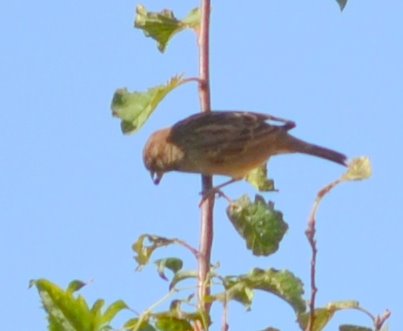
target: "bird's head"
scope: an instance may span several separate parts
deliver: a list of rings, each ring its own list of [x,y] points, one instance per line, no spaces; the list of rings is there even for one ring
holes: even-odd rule
[[[170,142],[169,139],[171,131],[171,128],[167,128],[155,132],[150,136],[144,148],[143,155],[143,160],[146,168],[150,171],[152,179],[155,184],[159,184],[165,172],[176,170],[178,162],[179,162],[183,154],[176,145]]]

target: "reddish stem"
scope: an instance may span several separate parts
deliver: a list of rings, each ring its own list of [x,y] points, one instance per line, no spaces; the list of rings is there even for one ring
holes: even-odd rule
[[[198,286],[199,308],[208,314],[209,313],[211,304],[205,300],[210,293],[210,282],[208,278],[210,269],[211,254],[213,238],[213,219],[214,195],[210,195],[201,206],[201,221],[198,266]],[[198,39],[199,49],[199,94],[201,107],[201,111],[206,112],[211,111],[210,96],[209,65],[209,29],[211,5],[210,0],[201,0],[201,19]],[[211,176],[202,176],[202,192],[207,192],[212,189],[213,185]]]
[[[325,195],[329,193],[332,189],[343,181],[339,179],[326,186],[318,192],[308,223],[308,227],[306,231],[306,235],[312,251],[311,262],[310,278],[311,284],[311,295],[309,307],[309,318],[308,323],[305,329],[307,331],[311,331],[314,329],[315,319],[315,311],[317,290],[316,279],[317,251],[318,253],[316,238],[315,240],[316,228],[316,217],[319,206],[321,202]]]

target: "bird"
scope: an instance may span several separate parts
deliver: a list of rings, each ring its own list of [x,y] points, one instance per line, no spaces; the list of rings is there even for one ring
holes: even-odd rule
[[[293,153],[303,153],[329,160],[347,167],[347,157],[343,154],[333,150],[303,141],[287,133],[296,126],[294,122],[267,114],[244,111],[211,111],[193,114],[170,127],[158,130],[151,135],[145,145],[143,153],[143,159],[145,166],[150,172],[154,183],[159,184],[164,174],[173,171],[206,175],[223,175],[231,178],[230,182],[241,180],[246,177],[249,172],[258,167],[264,165],[271,156]]]

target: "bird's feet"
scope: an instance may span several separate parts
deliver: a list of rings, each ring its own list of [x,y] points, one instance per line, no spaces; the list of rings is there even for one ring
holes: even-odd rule
[[[214,187],[209,190],[205,192],[201,192],[202,198],[199,204],[199,207],[201,207],[205,201],[212,197],[214,197],[217,193],[218,197],[222,197],[226,199],[229,202],[227,203],[232,203],[232,199],[227,196],[220,188],[220,186],[216,187]]]

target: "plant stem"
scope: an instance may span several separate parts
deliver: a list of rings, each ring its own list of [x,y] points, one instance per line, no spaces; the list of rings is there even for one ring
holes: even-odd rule
[[[209,35],[210,17],[211,5],[210,0],[201,0],[201,18],[199,34],[198,38],[199,52],[199,94],[201,107],[201,111],[207,112],[211,111],[210,90],[209,60]]]
[[[210,282],[208,276],[210,269],[210,265],[213,236],[213,219],[214,195],[210,195],[201,206],[201,222],[200,235],[198,265],[198,288],[199,308],[208,315],[211,304],[204,299],[210,294]],[[209,59],[209,29],[211,5],[210,0],[201,0],[201,19],[198,39],[199,51],[199,92],[201,111],[206,112],[211,111],[210,96]],[[202,192],[207,192],[212,189],[212,176],[202,176]]]
[[[306,235],[310,245],[312,253],[311,262],[311,269],[310,273],[311,283],[311,295],[309,307],[309,318],[308,323],[305,329],[306,331],[310,331],[314,330],[315,320],[315,313],[316,297],[318,289],[316,283],[316,277],[317,255],[317,243],[315,238],[316,230],[316,217],[318,209],[323,198],[333,189],[338,185],[343,182],[343,179],[339,179],[327,185],[319,191],[315,200],[308,223],[308,227],[306,231]]]

